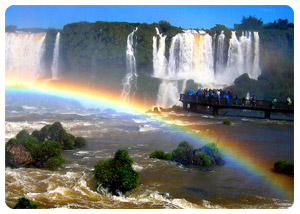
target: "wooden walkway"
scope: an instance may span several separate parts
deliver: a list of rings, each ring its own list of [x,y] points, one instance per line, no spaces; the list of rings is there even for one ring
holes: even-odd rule
[[[234,100],[236,99],[231,99],[229,103],[228,104],[225,98],[220,99],[220,101],[216,98],[211,98],[201,97],[203,96],[192,95],[180,94],[180,100],[183,104],[183,109],[188,110],[196,111],[197,110],[197,106],[208,106],[212,108],[213,109],[213,113],[214,115],[218,115],[218,110],[221,109],[227,108],[236,109],[242,109],[258,111],[263,111],[265,114],[265,118],[270,120],[271,112],[275,112],[286,113],[294,114],[294,108],[293,104],[291,105],[286,104],[288,103],[282,102],[276,102],[274,106],[272,106],[272,102],[271,101],[263,100],[256,100],[256,104],[250,104],[250,102],[246,100],[247,101],[243,103],[242,99]]]

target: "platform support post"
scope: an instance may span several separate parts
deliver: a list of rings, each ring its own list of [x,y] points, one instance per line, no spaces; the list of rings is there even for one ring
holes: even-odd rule
[[[217,106],[213,106],[213,114],[215,117],[218,116],[218,107]]]
[[[271,111],[269,110],[265,110],[265,119],[270,119]]]
[[[183,102],[183,110],[187,110],[187,102]]]

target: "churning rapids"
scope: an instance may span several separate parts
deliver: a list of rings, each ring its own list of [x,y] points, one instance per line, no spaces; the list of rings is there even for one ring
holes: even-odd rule
[[[39,109],[32,106],[23,106],[22,111],[6,108],[6,141],[22,129],[26,129],[31,132],[55,121],[61,121],[64,127],[73,134],[83,136],[88,139],[88,146],[81,150],[72,150],[63,152],[66,162],[58,171],[51,171],[31,168],[5,169],[6,204],[12,208],[20,196],[25,195],[43,208],[283,208],[291,206],[293,202],[287,198],[268,182],[235,162],[229,157],[225,157],[226,165],[214,167],[212,171],[207,171],[181,166],[172,162],[150,159],[149,155],[153,150],[160,149],[169,152],[175,149],[180,141],[187,140],[197,147],[200,143],[188,137],[190,133],[180,134],[173,127],[188,127],[191,133],[208,133],[219,136],[229,141],[234,140],[235,144],[257,159],[262,161],[270,171],[275,160],[293,158],[294,139],[293,122],[273,121],[267,121],[258,119],[230,118],[232,125],[224,127],[222,120],[229,117],[214,118],[208,115],[187,113],[183,114],[166,113],[154,117],[162,118],[166,123],[160,123],[150,117],[143,117],[109,111],[104,112],[83,110],[59,110],[55,111],[45,108]],[[120,148],[127,149],[134,160],[134,168],[139,172],[141,185],[134,190],[122,196],[111,196],[103,189],[97,189],[93,180],[93,167],[97,160],[111,158],[115,151]],[[283,178],[289,189],[293,192],[294,177],[277,174],[279,180]]]

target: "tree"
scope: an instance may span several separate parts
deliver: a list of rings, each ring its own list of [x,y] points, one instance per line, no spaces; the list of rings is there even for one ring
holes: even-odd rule
[[[103,187],[108,189],[111,193],[115,195],[119,195],[119,193],[124,193],[134,188],[138,185],[138,174],[132,167],[133,160],[130,157],[127,150],[119,149],[115,154],[114,158],[106,160],[101,160],[96,163],[94,167],[95,174],[94,174],[97,185],[102,185]]]
[[[27,197],[23,196],[19,198],[17,203],[13,209],[38,209],[39,207],[38,205],[30,201]]]
[[[239,24],[234,24],[234,28],[240,30],[257,30],[261,29],[263,25],[263,21],[262,20],[257,18],[254,16],[249,16],[248,18],[244,16],[243,17],[241,22],[243,23]]]
[[[171,28],[171,24],[168,22],[164,20],[160,20],[162,21],[159,21],[159,24],[162,31],[164,33],[168,32]]]

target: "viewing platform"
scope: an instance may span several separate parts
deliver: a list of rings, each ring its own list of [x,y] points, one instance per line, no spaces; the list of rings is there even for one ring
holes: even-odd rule
[[[245,102],[241,99],[237,99],[232,98],[228,104],[226,98],[222,98],[219,100],[215,97],[206,97],[195,95],[180,94],[180,100],[183,104],[183,109],[186,110],[197,111],[197,106],[208,106],[213,109],[213,115],[218,116],[218,109],[224,109],[228,108],[233,109],[241,109],[257,111],[263,111],[265,119],[270,119],[271,112],[275,112],[284,113],[294,114],[294,104],[289,105],[285,102],[277,102],[272,105],[272,102],[267,100],[256,100],[255,104],[250,104],[250,100],[245,100]]]

